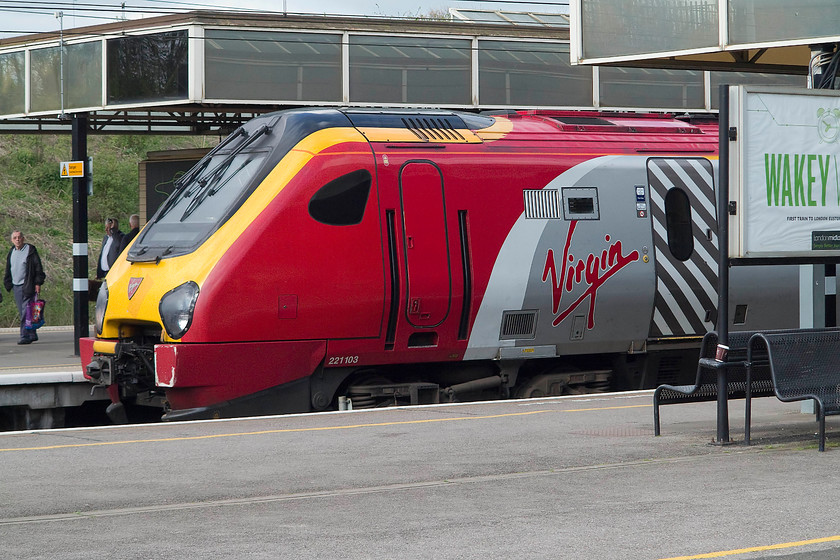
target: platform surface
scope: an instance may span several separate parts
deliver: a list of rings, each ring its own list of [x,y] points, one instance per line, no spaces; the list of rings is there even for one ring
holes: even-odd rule
[[[39,338],[37,342],[26,345],[18,345],[19,329],[13,328],[0,328],[0,386],[24,382],[35,379],[48,379],[85,382],[79,356],[75,356],[74,331],[73,326],[59,326],[55,327],[43,327],[38,330]]]
[[[662,437],[653,437],[651,391],[636,393],[370,410],[185,423],[0,433],[0,540],[5,558],[266,558],[435,559],[538,558],[565,559],[786,558],[827,560],[840,557],[838,418],[828,418],[828,451],[817,452],[814,415],[800,414],[798,403],[787,404],[768,398],[753,402],[753,446],[710,444],[716,432],[716,403],[694,403],[662,407]],[[731,434],[735,441],[743,439],[743,401],[730,402]]]

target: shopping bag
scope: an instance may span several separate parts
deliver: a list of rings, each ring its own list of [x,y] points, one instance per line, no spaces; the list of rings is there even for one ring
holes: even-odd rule
[[[45,302],[43,299],[32,299],[29,303],[25,312],[25,328],[29,330],[36,330],[45,324],[44,312]]]

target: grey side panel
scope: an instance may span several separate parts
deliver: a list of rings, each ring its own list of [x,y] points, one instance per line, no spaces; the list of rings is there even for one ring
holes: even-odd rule
[[[620,352],[642,348],[648,336],[655,292],[655,276],[649,212],[638,212],[638,189],[647,190],[647,156],[603,156],[586,161],[565,170],[539,190],[523,192],[524,211],[509,233],[497,257],[471,333],[464,359],[480,359],[511,356],[524,357],[557,356]],[[506,322],[523,320],[528,316],[527,330],[522,322],[511,325]]]
[[[730,330],[744,330],[753,331],[765,329],[796,328],[800,327],[800,265],[763,265],[761,266],[735,266],[730,268],[729,321]]]
[[[657,288],[650,337],[698,335],[713,329],[717,308],[717,269],[718,249],[714,175],[714,168],[709,160],[702,158],[650,158],[647,167],[650,192]],[[690,258],[684,262],[675,258],[669,249],[665,208],[665,198],[670,189],[680,189],[688,195],[690,201],[694,250]]]
[[[641,348],[647,336],[654,298],[654,268],[652,260],[647,259],[652,243],[649,217],[637,216],[636,187],[646,183],[646,158],[634,156],[595,159],[588,171],[572,181],[566,176],[553,181],[545,189],[557,189],[565,217],[548,220],[534,250],[529,282],[522,309],[540,309],[536,334],[533,340],[517,340],[517,345],[554,345],[558,356],[591,353],[625,352],[632,347]],[[596,203],[589,207],[572,207],[569,199],[582,199],[597,194]]]

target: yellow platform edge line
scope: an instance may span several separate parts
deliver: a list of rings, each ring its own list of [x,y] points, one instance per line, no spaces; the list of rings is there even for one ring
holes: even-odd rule
[[[784,549],[823,543],[840,541],[840,535],[799,541],[797,541],[777,544],[714,552],[695,555],[672,557],[659,559],[662,560],[692,560],[699,559],[718,558],[756,552]]]

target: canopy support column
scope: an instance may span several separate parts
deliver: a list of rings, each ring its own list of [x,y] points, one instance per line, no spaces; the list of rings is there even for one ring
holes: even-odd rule
[[[72,117],[72,160],[84,162],[84,177],[73,177],[73,261],[74,277],[73,281],[74,303],[74,345],[75,355],[80,356],[79,338],[89,336],[88,275],[88,183],[89,172],[87,158],[87,146],[88,118],[87,114],[77,114]]]

